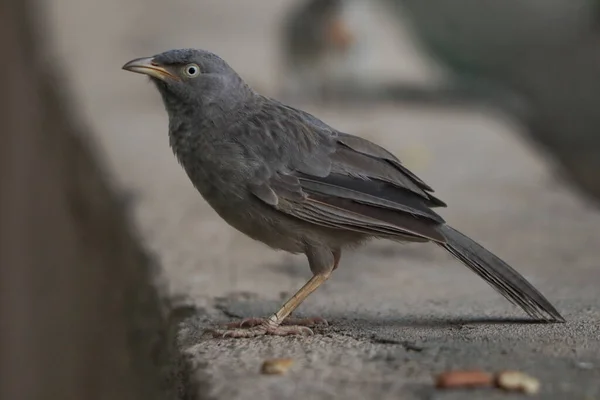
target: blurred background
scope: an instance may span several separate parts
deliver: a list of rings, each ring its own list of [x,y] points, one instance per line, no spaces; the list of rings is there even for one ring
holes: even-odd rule
[[[518,63],[528,61],[529,52],[541,52],[555,42],[554,59],[537,66],[533,55],[522,80],[527,83],[555,72],[563,60],[558,50],[592,41],[584,36],[594,20],[592,10],[559,1],[524,2],[513,0],[502,7],[495,2],[458,1],[450,10],[415,6],[421,2],[359,1],[255,1],[242,3],[231,0],[161,2],[157,1],[88,3],[57,0],[44,4],[51,24],[54,61],[63,66],[79,100],[77,105],[96,130],[97,139],[117,182],[132,194],[136,205],[133,209],[147,239],[158,252],[165,268],[181,271],[170,282],[179,291],[209,293],[220,291],[211,274],[195,274],[198,269],[222,274],[229,289],[252,289],[256,283],[245,278],[248,260],[258,265],[287,256],[267,251],[227,227],[198,196],[171,154],[166,137],[167,120],[159,97],[149,82],[121,71],[120,66],[129,59],[179,47],[202,47],[223,56],[256,90],[306,109],[339,129],[364,136],[387,147],[433,187],[450,206],[443,215],[466,232],[492,241],[500,254],[523,252],[530,258],[524,265],[542,264],[550,250],[590,244],[593,250],[596,236],[581,232],[579,240],[555,240],[557,234],[563,237],[595,227],[590,210],[558,176],[557,161],[523,141],[530,133],[515,110],[535,108],[518,92],[512,93],[509,79],[493,68],[510,67],[506,74],[516,74]],[[449,101],[435,102],[435,87],[459,86],[463,67],[467,76],[500,89],[464,96],[459,93],[457,107],[451,90],[441,90]],[[400,87],[407,82],[411,93],[418,93],[420,83],[428,95],[409,96],[400,103],[379,98],[372,87],[391,86]],[[361,101],[360,90],[324,102],[320,87],[347,81],[365,89],[367,101]],[[572,107],[566,95],[582,101],[581,108],[593,108],[582,89],[573,94],[568,88],[550,98]],[[548,128],[558,129],[565,141],[576,135],[574,124],[562,127],[550,119]],[[470,57],[463,62],[435,63],[429,52],[423,52],[423,36],[438,59]],[[579,77],[579,71],[547,79],[547,85],[564,84]],[[544,115],[561,121],[562,109],[543,110]],[[515,107],[494,107],[494,93],[507,93],[498,103]],[[589,120],[589,141],[596,140],[594,121]],[[427,10],[439,19],[432,29]],[[589,68],[595,67],[596,53],[590,53]],[[572,108],[564,109],[564,119],[573,118]],[[592,74],[587,81],[589,89],[597,83]],[[300,92],[294,92],[294,80],[300,80]],[[303,78],[301,66],[313,76]],[[580,148],[579,160],[590,146]],[[583,59],[572,66],[585,66]],[[488,15],[484,23],[479,16]]]
[[[120,70],[125,61],[175,48],[196,47],[218,53],[257,91],[306,110],[341,130],[368,138],[395,153],[450,206],[440,212],[453,225],[505,259],[540,289],[568,320],[583,324],[583,329],[550,335],[535,351],[565,360],[591,359],[600,366],[600,349],[587,343],[599,334],[587,321],[598,321],[600,274],[600,215],[597,210],[600,194],[600,11],[593,0],[169,0],[88,1],[49,0],[32,4],[47,47],[35,61],[58,69],[62,79],[53,81],[55,90],[74,94],[69,110],[91,131],[80,135],[94,144],[95,154],[139,231],[141,243],[157,260],[161,297],[183,300],[200,315],[192,325],[184,325],[178,346],[200,359],[223,360],[202,368],[217,396],[244,398],[268,389],[287,396],[320,375],[314,371],[297,376],[291,393],[267,383],[256,383],[244,396],[227,385],[213,382],[244,382],[248,363],[236,369],[227,364],[244,357],[235,351],[200,342],[198,331],[220,319],[271,312],[286,294],[294,292],[310,274],[304,259],[266,249],[227,226],[196,192],[169,150],[166,117],[159,95],[147,79]],[[517,312],[478,278],[430,246],[403,246],[385,242],[375,242],[348,254],[336,276],[301,308],[343,324],[350,317],[368,321],[402,321],[405,333],[413,318],[511,318]],[[504,347],[531,346],[539,332],[499,332]],[[360,372],[366,381],[387,371],[387,367],[367,367],[359,362],[338,373],[350,379]],[[335,368],[340,359],[333,353],[347,346],[331,340],[329,353],[317,344],[321,364]],[[286,345],[274,343],[257,348],[278,355]],[[417,337],[438,340],[438,335],[415,327]],[[590,380],[575,373],[570,379],[590,388]],[[429,369],[418,367],[415,380],[422,382]],[[363,328],[346,327],[360,342]],[[564,336],[572,338],[572,347],[560,348]],[[556,394],[571,391],[555,382]],[[338,391],[362,390],[352,385]]]

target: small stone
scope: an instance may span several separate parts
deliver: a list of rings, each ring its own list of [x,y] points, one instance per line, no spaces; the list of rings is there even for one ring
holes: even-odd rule
[[[290,368],[294,361],[290,358],[280,358],[278,359],[272,359],[264,361],[261,367],[261,373],[263,374],[276,375],[280,375],[285,373]]]
[[[496,384],[498,387],[508,391],[520,391],[529,395],[538,394],[540,387],[540,383],[537,379],[519,371],[503,371],[497,375]]]
[[[586,370],[590,370],[594,368],[594,366],[592,363],[588,362],[578,361],[580,362],[576,362],[576,367],[580,369]]]

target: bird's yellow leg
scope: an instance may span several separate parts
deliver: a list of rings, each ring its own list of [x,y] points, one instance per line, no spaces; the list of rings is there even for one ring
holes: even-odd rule
[[[313,333],[309,326],[320,324],[328,325],[324,319],[320,318],[293,319],[288,316],[311,294],[323,284],[330,276],[333,270],[335,270],[339,264],[341,253],[337,251],[333,253],[333,266],[318,272],[301,288],[274,314],[268,318],[251,318],[245,319],[239,322],[228,324],[228,330],[222,330],[212,331],[216,337],[226,337],[243,338],[260,336],[268,334],[281,336],[299,334],[307,334],[309,335]]]
[[[279,311],[278,311],[268,319],[268,323],[273,326],[279,326],[283,321],[286,318],[312,293],[318,288],[328,279],[332,272],[329,272],[324,274],[315,275],[283,305]]]

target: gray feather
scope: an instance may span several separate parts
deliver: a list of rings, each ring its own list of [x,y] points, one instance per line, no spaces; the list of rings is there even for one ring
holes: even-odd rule
[[[553,321],[565,322],[564,319],[546,298],[521,275],[502,260],[471,239],[447,225],[442,225],[439,229],[444,235],[447,242],[439,244],[462,262],[474,272],[481,277],[508,300],[519,306],[532,317]]]

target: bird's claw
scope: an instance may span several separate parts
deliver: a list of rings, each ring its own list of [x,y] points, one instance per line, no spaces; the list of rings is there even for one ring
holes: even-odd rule
[[[280,324],[280,326],[301,326],[305,327],[324,326],[329,326],[328,322],[323,318],[319,317],[313,317],[309,318],[287,318],[283,320]],[[271,324],[267,318],[246,318],[238,322],[228,323],[226,326],[228,329],[247,328],[252,328],[261,325]]]
[[[320,317],[315,317],[311,318],[289,318],[285,319],[278,325],[268,318],[246,318],[240,321],[231,323],[225,325],[225,329],[219,330],[210,330],[215,338],[248,338],[269,335],[280,336],[297,335],[310,336],[315,333],[308,326],[328,326],[327,321]]]
[[[310,336],[314,334],[312,330],[305,326],[269,326],[264,324],[245,329],[238,328],[223,330],[216,330],[212,332],[214,338],[249,338],[268,335],[280,336],[297,335]]]

